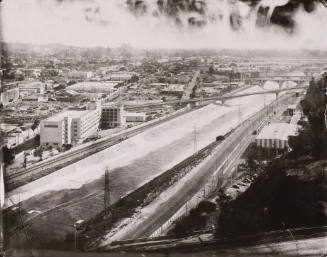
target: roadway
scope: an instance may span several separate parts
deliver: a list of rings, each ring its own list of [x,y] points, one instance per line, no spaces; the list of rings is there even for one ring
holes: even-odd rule
[[[51,158],[22,169],[17,170],[13,173],[9,174],[5,174],[5,178],[7,190],[10,191],[22,185],[28,181],[34,180],[78,161],[118,143],[125,139],[132,137],[140,133],[146,129],[150,128],[183,114],[183,112],[169,116],[160,118],[126,130],[120,133],[117,133],[99,140],[78,146],[64,153],[55,156]],[[230,94],[224,96],[216,97],[190,99],[174,101],[168,104],[177,103],[183,103],[201,101],[229,100],[235,98],[241,98],[247,96],[251,96],[265,94],[270,95],[268,94],[279,92],[284,92],[289,90],[293,90],[293,88],[289,89],[275,90],[269,90],[239,94],[236,95]],[[159,105],[163,105],[160,102]],[[141,105],[146,107],[147,105]],[[302,89],[298,87],[297,89]],[[196,73],[194,77],[196,77]]]
[[[257,95],[274,94],[278,94],[286,91],[299,90],[307,89],[309,87],[307,86],[302,86],[300,87],[296,87],[280,89],[268,90],[263,91],[259,92],[255,92],[239,94],[227,95],[221,96],[207,97],[203,98],[201,97],[190,99],[182,99],[176,100],[157,103],[148,103],[136,105],[125,105],[125,109],[133,109],[147,107],[152,107],[166,105],[170,105],[183,104],[200,102],[207,101],[223,101],[223,102],[231,99],[249,96]]]
[[[264,104],[263,96],[257,95],[232,100],[228,102],[229,106],[216,105],[212,104],[184,114],[146,130],[136,136],[132,137],[104,150],[16,189],[8,193],[6,201],[6,208],[20,202],[25,211],[34,210],[43,213],[50,209],[63,203],[67,203],[71,200],[86,197],[93,192],[103,193],[103,177],[105,168],[110,167],[110,180],[114,183],[110,183],[112,203],[140,186],[193,154],[192,127],[197,124],[198,135],[197,140],[198,150],[214,141],[217,135],[227,133],[241,121],[260,110]],[[59,229],[55,222],[66,223],[72,220],[81,219],[87,220],[93,216],[97,210],[103,206],[103,197],[87,198],[81,202],[74,203],[74,206],[68,206],[52,211],[46,215],[33,221],[33,230],[38,236],[39,232],[45,240],[60,240],[65,237],[64,233],[69,230]],[[261,87],[246,88],[246,92],[263,91]],[[271,94],[266,96],[266,103],[271,102],[276,97]],[[44,230],[52,231],[51,235],[42,235]],[[15,246],[15,237],[11,241]],[[242,108],[238,107],[242,103]]]
[[[201,190],[217,169],[213,168],[219,166],[232,153],[234,149],[242,147],[243,139],[249,136],[257,127],[261,126],[263,119],[269,114],[273,113],[275,109],[271,107],[276,105],[273,103],[247,120],[227,138],[223,142],[212,154],[190,173],[178,182],[181,186],[177,193],[169,195],[165,195],[165,200],[159,204],[151,208],[151,212],[145,210],[146,216],[143,220],[141,217],[141,222],[136,222],[131,229],[126,229],[126,233],[120,231],[119,240],[133,239],[147,237],[151,236],[163,224],[168,220],[194,195]],[[287,101],[284,100],[290,96],[286,95],[283,98],[284,107],[280,102],[278,106],[278,112],[287,106]],[[100,245],[104,246],[113,239],[112,238],[108,238]],[[282,101],[280,98],[278,101]]]
[[[5,179],[7,190],[8,192],[14,189],[19,186],[24,185],[27,181],[29,182],[43,176],[76,162],[102,150],[119,143],[123,140],[125,140],[138,134],[149,128],[153,127],[171,119],[175,118],[181,115],[190,110],[186,110],[184,111],[180,111],[143,124],[114,134],[106,137],[97,141],[88,143],[75,147],[68,151],[50,158],[38,163],[32,165],[27,168],[19,169],[14,172],[9,174],[5,174]]]
[[[210,105],[177,117],[172,117],[169,121],[161,122],[158,126],[154,126],[150,129],[145,129],[150,126],[147,122],[136,131],[139,135],[120,142],[108,148],[108,144],[111,144],[110,139],[101,139],[92,144],[88,144],[71,151],[64,155],[57,157],[62,162],[68,161],[76,155],[81,155],[81,160],[64,167],[50,174],[18,188],[8,192],[13,202],[22,201],[31,195],[36,195],[42,192],[51,190],[51,188],[58,190],[64,188],[64,185],[69,188],[74,188],[82,185],[87,182],[100,178],[103,174],[106,165],[110,166],[120,179],[123,173],[118,171],[118,167],[126,167],[124,185],[116,189],[119,191],[127,187],[129,190],[136,189],[130,187],[135,185],[134,179],[141,180],[146,171],[150,177],[171,167],[191,155],[193,150],[191,137],[192,127],[197,122],[198,136],[198,145],[199,149],[211,143],[217,135],[217,133],[224,134],[239,122],[240,118],[244,119],[247,114],[252,113],[261,108],[258,104],[263,105],[263,97],[255,96],[240,98],[240,100],[245,106],[240,114],[237,106],[224,106]],[[38,173],[50,165],[56,165],[57,158],[50,159],[54,164],[48,162],[42,163],[32,168],[35,170],[27,169],[29,172],[22,170],[23,174],[13,174],[10,178],[19,180],[32,177],[34,173]],[[134,162],[138,156],[142,157],[143,164],[135,163],[134,171],[130,173],[131,167],[128,166],[127,160]],[[250,88],[246,91],[252,91],[263,90],[258,87],[254,89]],[[274,95],[267,95],[267,101],[274,99]],[[127,185],[126,177],[134,181]],[[239,102],[235,100],[231,100],[230,104],[234,105]],[[123,133],[134,133],[134,131],[127,130]],[[163,163],[165,166],[156,167],[152,167]],[[71,183],[67,180],[71,179],[78,182]],[[91,151],[98,152],[90,156]],[[13,204],[7,201],[7,207]],[[150,153],[156,156],[147,157]],[[120,139],[121,135],[113,137]],[[123,162],[123,156],[125,156],[125,162]],[[100,147],[104,151],[99,151]],[[117,162],[118,166],[113,164]],[[146,169],[141,165],[145,165]],[[43,186],[47,183],[47,187]],[[132,175],[136,177],[131,178]],[[86,175],[81,177],[82,174]]]
[[[195,87],[196,83],[197,80],[200,74],[200,70],[197,70],[191,80],[187,86],[184,90],[184,92],[181,99],[183,100],[188,99],[189,99],[194,87]]]

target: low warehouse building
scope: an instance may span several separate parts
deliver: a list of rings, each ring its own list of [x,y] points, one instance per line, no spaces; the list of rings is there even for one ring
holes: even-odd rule
[[[146,113],[125,113],[124,116],[126,122],[145,122],[146,120]]]
[[[285,150],[289,149],[288,141],[288,137],[291,136],[295,136],[297,133],[297,125],[295,124],[283,123],[271,123],[263,128],[259,134],[256,138],[256,142],[257,146],[268,149]]]

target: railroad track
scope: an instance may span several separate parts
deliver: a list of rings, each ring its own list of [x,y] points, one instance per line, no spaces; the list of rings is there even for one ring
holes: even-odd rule
[[[107,251],[145,252],[154,252],[158,251],[163,252],[179,252],[200,251],[205,249],[206,251],[210,250],[253,245],[276,242],[291,241],[322,236],[326,236],[327,229],[326,225],[321,227],[298,228],[279,230],[241,236],[237,236],[233,238],[216,238],[209,241],[197,242],[192,242],[192,246],[182,241],[192,236],[200,236],[203,234],[213,233],[215,232],[210,230],[206,231],[200,231],[187,234],[183,238],[178,238],[170,236],[162,236],[155,238],[143,238],[131,240],[119,241],[115,241],[111,243],[111,247]]]
[[[103,150],[124,140],[144,131],[146,129],[153,127],[187,112],[190,111],[189,109],[184,110],[179,112],[178,111],[170,116],[162,117],[156,120],[150,121],[139,126],[127,129],[123,132],[119,134],[112,135],[94,142],[81,146],[59,155],[55,156],[40,163],[35,164],[31,167],[19,170],[17,172],[10,174],[5,174],[5,184],[8,192],[18,187],[28,183],[62,168]],[[196,110],[196,108],[192,109],[192,110]]]
[[[5,175],[5,180],[6,188],[10,191],[16,188],[41,177],[49,174],[55,171],[78,161],[103,150],[120,142],[138,134],[149,128],[153,127],[176,117],[189,111],[190,110],[184,110],[168,117],[164,117],[143,124],[133,128],[128,129],[120,134],[112,135],[94,142],[90,143],[81,147],[77,149],[73,149],[68,152],[58,155],[50,159],[48,159],[43,162],[35,164],[31,167],[24,169],[19,170],[14,173]]]

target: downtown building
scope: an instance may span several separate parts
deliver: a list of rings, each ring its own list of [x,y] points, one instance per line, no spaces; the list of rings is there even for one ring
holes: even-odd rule
[[[95,107],[84,110],[70,110],[63,112],[57,114],[45,120],[41,121],[40,126],[40,145],[47,145],[56,146],[60,147],[64,145],[73,145],[81,142],[89,136],[93,134],[98,130],[101,112],[100,106],[96,105]]]
[[[117,104],[119,105],[109,104],[107,105],[103,105],[101,108],[101,126],[104,127],[110,128],[121,127],[125,126],[124,111],[123,105]]]

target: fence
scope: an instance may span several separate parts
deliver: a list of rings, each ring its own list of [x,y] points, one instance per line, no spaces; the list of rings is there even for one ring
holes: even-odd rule
[[[221,164],[214,161],[221,153],[221,146],[210,159],[212,163],[209,169],[212,171],[212,176],[196,194],[192,197],[168,220],[156,230],[152,233],[150,237],[157,237],[166,233],[171,227],[173,223],[174,223],[184,215],[187,215],[189,211],[197,206],[201,201],[206,199],[225,183],[232,182],[234,177],[237,176],[237,169],[231,169],[234,164],[232,160],[238,160],[252,140],[250,133],[255,129],[261,129],[269,119],[268,114],[270,113],[281,114],[289,100],[292,96],[288,95],[284,95],[263,108],[262,110],[246,120],[242,122],[234,133],[234,140],[238,140],[240,136],[245,135],[233,150]],[[226,145],[230,144],[233,140],[228,140],[228,138],[222,143]]]

